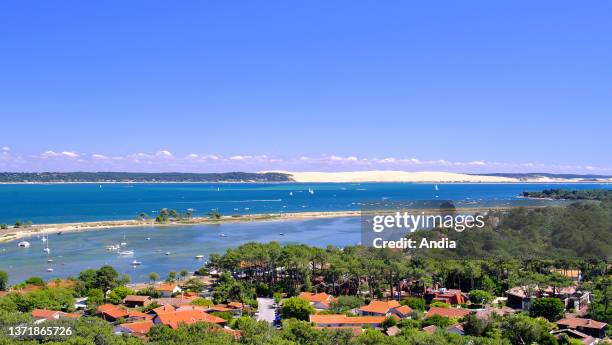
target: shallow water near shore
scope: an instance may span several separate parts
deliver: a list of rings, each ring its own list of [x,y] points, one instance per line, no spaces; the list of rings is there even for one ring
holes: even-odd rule
[[[156,272],[164,278],[169,271],[179,271],[184,268],[192,271],[202,266],[211,253],[222,253],[227,249],[251,241],[264,242],[277,241],[283,243],[300,243],[323,247],[327,245],[344,246],[357,244],[360,239],[359,217],[322,219],[264,221],[237,223],[227,223],[216,225],[187,225],[154,227],[138,227],[67,233],[60,235],[54,234],[49,236],[50,256],[43,252],[45,245],[40,238],[33,236],[26,240],[31,243],[31,248],[18,248],[15,243],[0,244],[0,270],[5,270],[9,275],[11,283],[17,283],[31,276],[40,276],[46,279],[75,275],[85,268],[98,268],[102,265],[109,264],[116,268],[120,273],[128,274],[134,282],[147,282],[149,273]],[[107,251],[105,247],[125,241],[127,245],[120,250],[134,250],[134,256],[121,256],[114,252]],[[131,266],[134,260],[142,262],[140,266]],[[204,255],[204,260],[196,260],[195,255]],[[54,269],[52,273],[45,272],[50,267]],[[47,263],[48,258],[52,259],[53,263]]]

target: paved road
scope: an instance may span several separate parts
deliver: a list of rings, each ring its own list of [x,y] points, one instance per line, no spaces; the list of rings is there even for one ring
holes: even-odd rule
[[[275,301],[271,298],[257,298],[259,315],[258,315],[257,319],[258,321],[262,320],[271,323],[274,321],[275,315],[275,309],[271,307],[274,302]]]

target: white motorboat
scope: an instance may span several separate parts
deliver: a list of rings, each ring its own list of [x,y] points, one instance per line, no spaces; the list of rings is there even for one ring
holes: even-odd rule
[[[196,255],[195,258],[199,260],[203,259],[205,257],[202,255]]]
[[[118,253],[121,256],[129,256],[134,255],[134,251],[133,250],[130,250],[126,251],[122,251]]]
[[[23,241],[18,243],[18,246],[24,248],[28,248],[30,247],[30,243],[26,241]]]
[[[168,256],[172,253],[169,252],[166,252],[165,255]]]
[[[49,272],[53,272],[53,268],[47,268],[47,270],[45,271]]]
[[[134,266],[137,266],[142,264],[142,262],[135,260],[130,263]]]
[[[220,237],[225,237],[227,236],[223,233],[219,234]]]

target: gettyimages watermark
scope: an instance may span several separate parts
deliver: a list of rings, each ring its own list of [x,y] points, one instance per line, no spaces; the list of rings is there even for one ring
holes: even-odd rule
[[[484,228],[486,224],[486,216],[473,207],[469,208],[458,209],[455,202],[448,200],[437,201],[431,200],[420,200],[422,201],[386,202],[367,202],[362,204],[362,244],[376,248],[407,249],[453,249],[457,247],[457,242],[446,237],[430,240],[424,237],[419,240],[410,236],[416,232],[437,229],[444,229],[457,232],[478,228]]]
[[[444,200],[390,201],[367,201],[361,203],[361,245],[374,248],[400,250],[412,256],[433,257],[439,259],[477,259],[488,258],[509,259],[518,257],[538,259],[569,258],[588,258],[594,251],[584,251],[584,244],[571,243],[562,239],[564,229],[557,227],[555,221],[563,225],[563,220],[554,218],[559,212],[554,208],[562,208],[568,205],[559,201],[521,199],[517,200],[483,201],[466,200],[460,201]],[[594,248],[601,242],[599,238],[586,238],[584,243],[591,243]]]

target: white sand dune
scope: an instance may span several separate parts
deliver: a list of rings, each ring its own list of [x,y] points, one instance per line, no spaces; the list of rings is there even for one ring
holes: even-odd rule
[[[536,177],[524,179],[496,176],[472,175],[459,173],[443,172],[417,172],[395,171],[362,171],[340,172],[299,172],[275,171],[290,174],[296,182],[407,182],[424,183],[428,182],[437,183],[508,183],[531,182],[535,183],[586,182],[580,179],[562,179],[542,177]],[[602,182],[610,182],[608,178],[607,181],[599,181]]]

